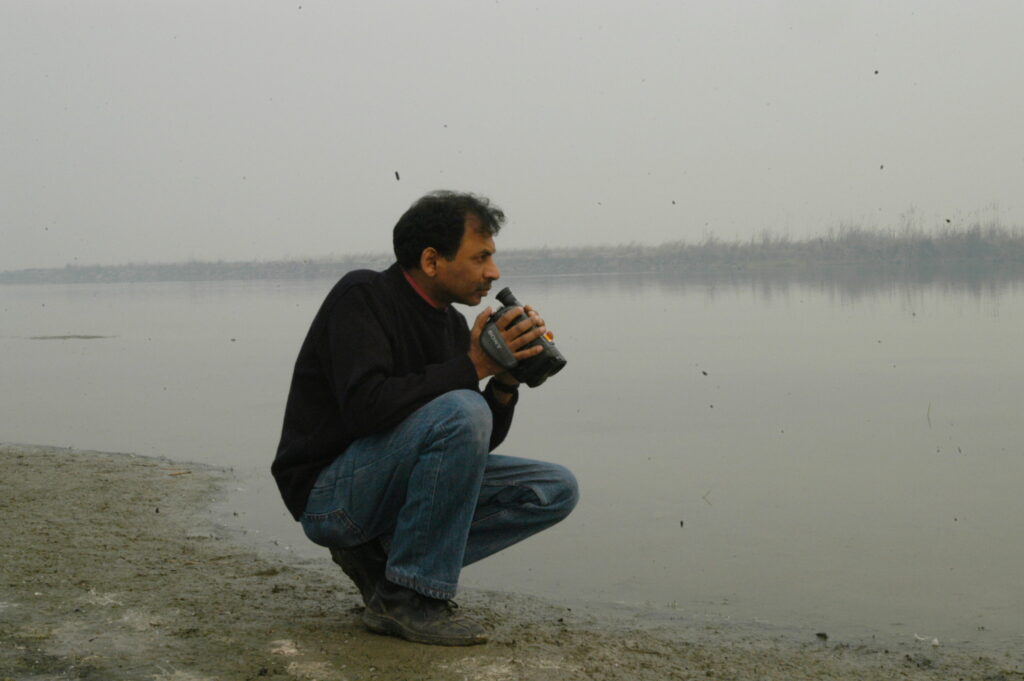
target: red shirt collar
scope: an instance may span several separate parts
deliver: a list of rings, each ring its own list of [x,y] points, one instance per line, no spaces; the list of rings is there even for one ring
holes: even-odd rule
[[[430,305],[434,308],[441,310],[446,309],[447,306],[443,306],[438,304],[426,293],[409,273],[409,272],[402,268],[402,272],[406,280],[417,294]]]

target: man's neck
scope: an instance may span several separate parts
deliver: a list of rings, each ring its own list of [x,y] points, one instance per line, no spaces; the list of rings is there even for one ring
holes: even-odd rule
[[[421,270],[416,269],[411,271],[402,268],[403,275],[414,291],[430,305],[436,309],[442,310],[448,307],[438,303],[428,294],[424,285],[426,282],[422,280],[424,276]]]

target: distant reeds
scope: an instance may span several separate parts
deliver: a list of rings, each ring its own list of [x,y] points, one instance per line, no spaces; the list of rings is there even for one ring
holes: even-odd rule
[[[859,227],[845,226],[830,230],[825,236],[794,240],[787,236],[763,232],[747,241],[729,241],[708,235],[698,242],[675,241],[653,246],[636,244],[594,247],[521,250],[503,253],[503,262],[538,273],[576,272],[679,272],[685,269],[819,267],[830,265],[861,265],[873,267],[910,267],[972,262],[977,264],[994,263],[1017,265],[1024,268],[1024,231],[996,225],[975,225],[965,228],[942,227],[934,232],[911,228],[896,230],[870,230]]]
[[[748,240],[724,240],[709,234],[698,242],[672,241],[658,245],[626,244],[621,245],[503,250],[500,257],[503,270],[520,274],[669,273],[678,276],[731,273],[815,273],[820,276],[831,270],[854,268],[873,271],[925,273],[930,278],[946,270],[970,270],[972,278],[991,276],[1024,278],[1024,230],[993,224],[976,224],[965,227],[942,226],[930,232],[920,228],[878,229],[844,226],[829,230],[824,236],[798,239],[763,231]],[[233,262],[201,262],[78,266],[0,272],[0,283],[77,283],[332,278],[356,268],[384,269],[394,259],[387,253],[309,259]]]

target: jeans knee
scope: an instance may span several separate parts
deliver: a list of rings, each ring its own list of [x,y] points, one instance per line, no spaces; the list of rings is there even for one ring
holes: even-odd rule
[[[552,472],[558,484],[558,490],[552,500],[553,510],[561,514],[562,519],[569,515],[579,502],[580,495],[578,482],[574,474],[566,467],[556,464],[552,464]]]
[[[445,430],[448,436],[461,440],[473,445],[471,449],[482,457],[488,455],[493,419],[490,409],[482,395],[476,391],[463,389],[449,392],[435,399],[431,406],[436,408],[438,412],[437,424]]]

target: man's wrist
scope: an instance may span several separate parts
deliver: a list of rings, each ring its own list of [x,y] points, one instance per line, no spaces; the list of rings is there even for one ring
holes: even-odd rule
[[[514,394],[518,393],[519,383],[511,384],[506,383],[493,376],[490,382],[491,390],[497,393]]]

